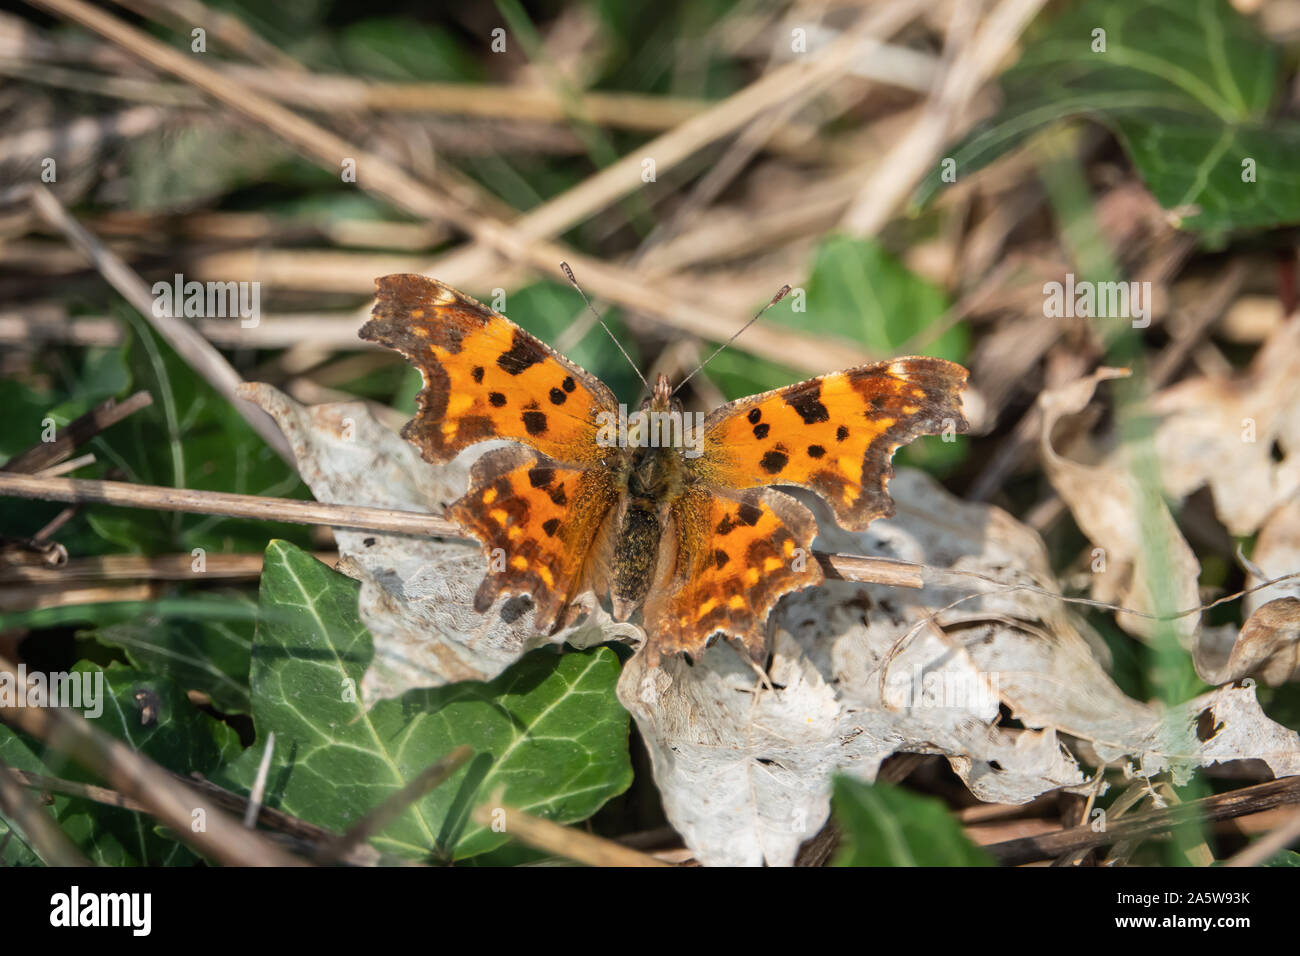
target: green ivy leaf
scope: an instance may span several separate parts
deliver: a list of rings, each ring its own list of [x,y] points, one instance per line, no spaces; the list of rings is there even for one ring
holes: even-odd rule
[[[128,744],[131,748],[178,774],[209,774],[239,750],[235,731],[195,709],[182,691],[166,678],[115,663],[105,669],[83,660],[74,667],[72,673],[102,674],[103,692],[102,712],[96,717],[83,710],[98,729]],[[199,859],[183,844],[160,832],[151,816],[62,795],[54,795],[52,812],[62,829],[92,863],[100,865],[191,865]],[[0,725],[0,759],[20,769],[75,781],[103,784],[98,779],[39,742]],[[0,860],[17,862],[29,851],[16,835],[0,855]],[[0,842],[7,825],[0,819]]]
[[[842,829],[841,843],[834,860],[835,866],[991,866],[995,863],[987,853],[969,841],[947,807],[940,800],[914,794],[884,783],[868,784],[840,775],[834,780],[833,801],[835,816]]]
[[[1065,118],[1094,118],[1114,130],[1148,187],[1164,208],[1177,211],[1183,225],[1214,235],[1231,229],[1268,227],[1300,221],[1300,169],[1293,160],[1300,148],[1300,123],[1269,118],[1270,105],[1279,84],[1277,51],[1225,0],[1102,0],[1077,6],[1032,31],[1021,60],[1002,77],[1005,105],[998,115],[974,130],[949,152],[959,178],[982,168],[1045,126]],[[939,167],[922,183],[914,201],[925,203],[944,185]],[[1093,51],[1101,39],[1096,30],[1104,30],[1105,51]]]
[[[226,714],[250,713],[249,668],[257,606],[247,596],[233,591],[219,596],[173,600],[171,613],[145,613],[77,635],[94,639],[106,645],[121,648],[133,666],[173,679],[183,690],[200,690],[208,695],[217,709]]]
[[[247,790],[255,776],[268,732],[276,733],[266,803],[336,831],[346,830],[376,805],[461,743],[471,745],[477,756],[403,814],[372,841],[380,851],[410,858],[461,859],[496,848],[509,837],[470,822],[468,812],[503,786],[505,803],[567,824],[585,818],[631,783],[631,769],[627,745],[628,717],[613,694],[620,667],[615,653],[605,648],[561,655],[547,649],[529,654],[491,683],[465,682],[440,688],[413,691],[363,710],[357,689],[373,654],[372,640],[357,614],[357,584],[286,542],[272,541],[266,552],[261,588],[261,611],[252,658],[253,716],[260,740],[221,774],[229,785]]]
[[[1282,850],[1277,853],[1268,859],[1261,865],[1269,867],[1300,867],[1300,853],[1289,850]]]

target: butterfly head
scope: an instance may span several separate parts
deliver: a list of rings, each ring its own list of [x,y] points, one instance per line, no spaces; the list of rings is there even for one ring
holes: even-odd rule
[[[682,409],[681,402],[673,397],[673,389],[666,374],[660,373],[657,378],[650,395],[642,404],[642,409],[653,412],[665,412],[676,411],[680,413]]]

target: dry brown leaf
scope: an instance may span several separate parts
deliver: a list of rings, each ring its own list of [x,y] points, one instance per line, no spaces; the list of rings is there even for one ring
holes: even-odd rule
[[[1267,684],[1276,686],[1300,675],[1300,598],[1286,597],[1276,599],[1262,606],[1251,615],[1234,638],[1229,637],[1226,645],[1221,634],[1217,640],[1204,637],[1197,644],[1194,661],[1198,675],[1209,684],[1222,684],[1249,676],[1257,676]]]
[[[1219,684],[1254,675],[1272,686],[1300,677],[1300,578],[1294,578],[1250,592],[1243,600],[1243,611],[1248,618],[1240,630],[1231,625],[1203,629],[1195,649],[1194,660],[1197,672],[1206,682]],[[1300,498],[1293,498],[1269,513],[1257,538],[1249,564],[1252,572],[1245,581],[1247,589],[1259,587],[1265,581],[1300,572]]]
[[[1151,411],[1159,420],[1154,438],[1165,492],[1180,499],[1208,484],[1220,519],[1232,534],[1242,536],[1254,533],[1276,507],[1300,491],[1300,315],[1280,325],[1261,348],[1246,371],[1231,378],[1201,377],[1180,382],[1152,397]]]
[[[1156,613],[1155,589],[1167,596],[1165,607],[1180,611],[1200,605],[1197,583],[1201,567],[1160,497],[1145,492],[1129,467],[1114,455],[1098,465],[1086,465],[1061,457],[1052,445],[1052,432],[1059,419],[1082,411],[1090,401],[1099,382],[1128,375],[1123,369],[1100,368],[1090,376],[1041,394],[1038,401],[1043,414],[1040,448],[1048,479],[1072,512],[1077,525],[1100,551],[1093,554],[1092,598],[1149,614]],[[1126,631],[1147,638],[1155,632],[1156,621],[1132,614],[1119,613],[1116,620]],[[1190,642],[1199,622],[1199,613],[1177,618],[1170,624],[1183,642]],[[1153,566],[1153,554],[1164,556],[1167,567]]]

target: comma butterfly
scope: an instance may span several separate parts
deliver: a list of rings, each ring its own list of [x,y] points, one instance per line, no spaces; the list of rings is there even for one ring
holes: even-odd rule
[[[446,463],[470,445],[502,438],[516,444],[487,451],[472,467],[469,491],[449,507],[447,514],[496,556],[474,599],[477,610],[486,611],[501,593],[526,593],[534,599],[536,628],[549,633],[559,625],[570,601],[589,587],[609,596],[615,619],[624,620],[643,607],[648,654],[700,654],[715,634],[737,639],[756,661],[765,656],[767,616],[783,594],[823,582],[822,569],[809,550],[817,529],[812,513],[794,498],[767,486],[794,484],[825,498],[840,526],[855,531],[895,510],[886,489],[893,452],[919,435],[967,429],[960,405],[968,371],[941,358],[907,357],[830,374],[725,404],[693,424],[661,375],[639,413],[626,414],[603,383],[495,311],[445,284],[414,274],[396,274],[377,279],[377,304],[359,336],[401,352],[424,376],[416,415],[401,432],[430,463]]]

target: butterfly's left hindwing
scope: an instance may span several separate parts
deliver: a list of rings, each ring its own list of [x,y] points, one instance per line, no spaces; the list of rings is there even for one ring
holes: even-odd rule
[[[539,632],[550,633],[560,620],[564,607],[576,594],[592,544],[616,497],[608,470],[569,468],[520,446],[489,450],[473,465],[469,492],[449,507],[448,515],[482,543],[488,559],[488,573],[476,594],[475,609],[486,612],[500,593],[529,594],[536,604],[535,625]]]

